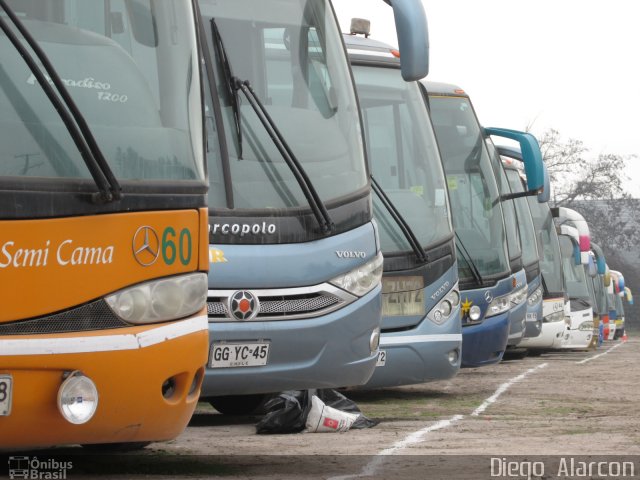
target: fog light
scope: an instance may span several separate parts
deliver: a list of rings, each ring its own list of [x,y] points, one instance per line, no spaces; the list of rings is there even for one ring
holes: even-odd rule
[[[371,335],[370,342],[370,350],[372,353],[377,351],[380,343],[380,330],[381,329],[378,328],[374,329]]]
[[[57,398],[58,408],[63,417],[69,422],[73,424],[83,424],[89,421],[94,415],[96,411],[98,403],[98,391],[93,381],[78,371],[74,371],[64,380],[59,389]]]
[[[480,307],[476,306],[472,306],[469,311],[469,316],[471,320],[476,321],[481,318],[481,311]]]
[[[459,356],[458,350],[456,349],[452,350],[448,353],[448,360],[450,363],[450,364],[455,366],[457,364]]]

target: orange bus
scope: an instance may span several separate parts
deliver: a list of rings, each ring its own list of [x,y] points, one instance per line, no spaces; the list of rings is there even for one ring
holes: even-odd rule
[[[204,124],[195,7],[191,0],[0,0],[0,305],[0,451],[55,445],[122,444],[130,446],[174,438],[185,429],[198,400],[208,349],[206,309],[208,257]]]

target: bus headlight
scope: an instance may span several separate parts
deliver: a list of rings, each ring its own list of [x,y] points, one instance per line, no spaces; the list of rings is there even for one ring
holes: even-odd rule
[[[594,328],[594,323],[591,321],[584,321],[586,322],[582,322],[579,326],[579,330],[582,331],[592,331]]]
[[[74,371],[64,380],[59,389],[57,399],[58,408],[63,417],[70,423],[79,425],[88,422],[94,415],[96,411],[98,403],[98,393],[97,388],[92,380],[78,371]]]
[[[527,301],[529,306],[532,306],[539,302],[542,298],[543,294],[542,287],[538,287],[528,298]]]
[[[521,288],[510,294],[510,298],[511,304],[515,306],[519,305],[523,303],[527,300],[527,286],[525,286]]]
[[[354,295],[360,297],[372,290],[381,283],[383,268],[383,258],[382,253],[378,253],[378,255],[369,262],[331,280],[330,283]]]
[[[559,311],[550,314],[544,317],[543,320],[544,323],[552,323],[564,320],[564,311]]]
[[[494,316],[505,312],[509,310],[511,306],[511,294],[507,294],[496,298],[490,303],[485,315],[486,318]]]
[[[168,321],[186,317],[195,313],[204,307],[207,297],[208,278],[206,273],[191,273],[147,282],[118,292],[105,298],[107,303],[116,315],[125,321],[134,324],[143,324]]]
[[[427,315],[427,318],[437,325],[443,324],[451,315],[453,311],[460,303],[460,296],[456,284],[444,297],[437,305],[432,308]]]

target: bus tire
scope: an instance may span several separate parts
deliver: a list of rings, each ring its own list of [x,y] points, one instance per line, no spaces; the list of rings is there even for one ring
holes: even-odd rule
[[[223,415],[249,415],[255,412],[261,405],[267,396],[267,394],[254,394],[252,395],[235,395],[212,397],[207,399],[211,406]]]

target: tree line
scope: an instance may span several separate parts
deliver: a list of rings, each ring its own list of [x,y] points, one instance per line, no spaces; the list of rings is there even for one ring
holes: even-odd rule
[[[636,155],[626,156],[609,153],[593,155],[581,140],[571,138],[565,139],[556,129],[550,129],[537,136],[551,180],[551,205],[571,208],[581,213],[589,224],[592,240],[602,247],[610,267],[623,273],[630,288],[637,293],[638,303],[640,303],[640,217],[640,199],[635,198],[625,189],[625,182],[629,180],[627,173],[628,162],[638,160]],[[628,320],[640,313],[640,306],[625,306]]]

